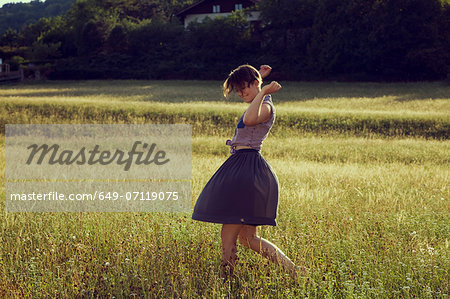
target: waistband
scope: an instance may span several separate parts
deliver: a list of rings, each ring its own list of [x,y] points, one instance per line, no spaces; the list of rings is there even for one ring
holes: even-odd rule
[[[234,145],[233,147],[231,144],[231,140],[227,140],[226,143],[226,145],[230,146],[230,152],[231,154],[247,152],[255,152],[259,153],[261,151],[259,150],[250,148],[246,149],[236,149]]]
[[[240,150],[235,150],[234,152],[235,154],[240,153],[253,152],[260,153],[260,151],[255,149],[238,149]]]

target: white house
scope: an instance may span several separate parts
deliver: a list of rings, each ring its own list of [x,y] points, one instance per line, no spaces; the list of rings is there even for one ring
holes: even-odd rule
[[[201,22],[207,17],[213,19],[219,16],[223,16],[225,17],[229,15],[234,11],[255,7],[255,4],[259,1],[255,0],[203,0],[195,3],[189,7],[177,13],[177,16],[184,22],[184,26],[187,27],[189,23],[194,22]],[[260,12],[250,10],[248,18],[249,21],[259,21]]]

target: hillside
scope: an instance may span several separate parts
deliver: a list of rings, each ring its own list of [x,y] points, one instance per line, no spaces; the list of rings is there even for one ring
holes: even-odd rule
[[[25,25],[34,23],[43,17],[52,17],[64,14],[76,0],[50,0],[42,1],[36,0],[29,3],[12,3],[3,5],[0,9],[0,35],[4,33],[9,28],[20,30]]]

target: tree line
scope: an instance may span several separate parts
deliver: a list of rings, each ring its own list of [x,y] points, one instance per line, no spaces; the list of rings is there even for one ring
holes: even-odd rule
[[[32,62],[41,66],[46,76],[53,79],[96,79],[101,78],[132,79],[222,79],[235,66],[245,63],[256,64],[266,63],[274,66],[273,76],[278,79],[289,80],[429,80],[444,79],[450,71],[450,0],[260,0],[256,7],[261,13],[261,21],[256,23],[247,22],[246,10],[236,12],[225,18],[208,19],[201,23],[192,23],[186,28],[176,16],[177,12],[190,5],[193,1],[173,0],[169,1],[149,0],[76,0],[65,15],[43,18],[18,30],[8,29],[0,38],[0,56],[16,68],[20,63]]]

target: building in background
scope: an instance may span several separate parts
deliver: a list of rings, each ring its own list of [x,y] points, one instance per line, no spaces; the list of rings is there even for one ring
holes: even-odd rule
[[[181,20],[184,24],[185,28],[192,22],[201,22],[208,17],[212,19],[220,16],[225,17],[229,15],[234,11],[250,8],[248,18],[249,21],[259,21],[260,12],[256,11],[256,8],[253,12],[251,8],[255,8],[255,4],[259,1],[253,0],[202,0],[179,12],[177,15]]]

